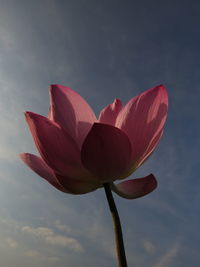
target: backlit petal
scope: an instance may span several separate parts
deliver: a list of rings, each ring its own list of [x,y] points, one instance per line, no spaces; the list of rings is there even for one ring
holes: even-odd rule
[[[34,140],[37,148],[41,156],[46,163],[55,171],[63,175],[67,174],[68,175],[73,175],[74,171],[78,170],[80,166],[80,153],[72,137],[64,131],[62,129],[59,125],[40,115],[30,112],[26,112],[26,119],[28,124]]]
[[[145,177],[129,180],[122,182],[118,184],[117,185],[112,183],[111,185],[111,189],[120,196],[124,198],[131,199],[133,199],[138,198],[150,193],[151,192],[157,187],[157,182],[153,174],[151,174]]]
[[[122,108],[122,104],[120,100],[119,99],[115,99],[115,101],[111,104],[106,107],[100,112],[99,121],[99,122],[112,125],[115,126],[115,122],[117,117],[119,113]]]
[[[157,146],[163,134],[163,130],[161,130],[151,141],[145,152],[139,160],[137,164],[137,168],[143,164],[149,157],[153,152],[154,150]]]
[[[116,127],[118,127],[124,131],[127,134],[132,145],[132,152],[133,150],[132,159],[133,162],[140,162],[144,161],[145,154],[153,139],[155,139],[162,130],[167,116],[168,103],[168,99],[166,89],[161,85],[154,88],[150,89],[130,100],[124,107],[119,114],[116,121]],[[151,146],[151,154],[156,146],[158,142],[153,142],[155,146]]]
[[[89,131],[93,123],[97,120],[95,115],[91,108],[85,100],[77,93],[71,89],[67,87],[60,85],[51,85],[50,90],[50,113],[49,115],[52,119],[54,121],[61,125],[66,131],[69,135],[70,134],[76,141],[80,148],[85,137]]]
[[[55,176],[53,170],[39,157],[35,155],[27,153],[21,153],[19,156],[27,166],[40,176],[46,180],[52,185],[58,189],[59,190],[65,192],[69,192],[63,188],[58,182],[58,181]]]
[[[129,140],[126,134],[119,129],[110,125],[103,124],[99,123],[95,123],[86,138],[83,144],[81,151],[81,156],[83,165],[91,172],[94,176],[103,181],[112,181],[122,177],[126,176],[127,169],[130,163],[131,155],[131,145]]]

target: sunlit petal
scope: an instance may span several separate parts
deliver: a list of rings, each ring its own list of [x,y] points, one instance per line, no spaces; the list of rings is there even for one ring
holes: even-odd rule
[[[130,140],[132,147],[133,154],[132,155],[132,159],[133,163],[138,162],[138,164],[143,161],[149,146],[152,143],[155,145],[150,147],[152,153],[158,143],[151,141],[162,131],[167,115],[168,103],[168,99],[166,91],[163,85],[150,89],[139,95],[130,100],[124,107],[119,114],[116,121],[116,126],[123,130],[128,136]]]
[[[41,156],[46,163],[55,171],[62,174],[62,175],[66,174],[68,175],[73,173],[80,165],[80,153],[72,137],[64,131],[62,129],[59,125],[40,115],[30,112],[26,112],[26,119],[28,124],[37,148]]]
[[[67,87],[60,85],[51,85],[50,90],[50,118],[51,118],[65,129],[67,133],[71,135],[76,141],[79,146],[80,147],[85,137],[89,131],[93,123],[97,120],[95,115],[93,111],[87,102],[77,93],[71,89]]]
[[[39,157],[35,155],[28,153],[21,153],[20,156],[24,163],[36,173],[43,178],[48,181],[48,182],[59,190],[65,192],[65,193],[69,191],[65,190],[63,186],[61,186],[56,178],[52,169]]]
[[[122,108],[122,104],[120,100],[119,99],[115,99],[115,101],[111,104],[106,107],[100,112],[99,121],[100,122],[105,124],[109,124],[115,126],[115,122],[118,115]]]
[[[112,190],[120,196],[124,198],[131,199],[133,199],[138,198],[150,193],[151,192],[156,189],[157,185],[157,182],[153,174],[151,174],[145,177],[124,181],[118,184],[117,185],[112,183],[111,186]]]

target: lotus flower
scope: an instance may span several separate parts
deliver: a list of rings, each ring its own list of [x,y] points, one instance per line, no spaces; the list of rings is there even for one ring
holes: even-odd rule
[[[77,194],[84,194],[95,190],[102,187],[104,183],[109,183],[113,191],[119,195],[126,198],[137,198],[146,195],[155,189],[157,185],[155,177],[151,174],[146,177],[122,181],[118,185],[113,182],[124,179],[133,173],[152,153],[156,147],[163,133],[163,129],[167,114],[168,100],[166,89],[161,85],[148,90],[141,94],[133,98],[124,106],[118,98],[113,103],[109,105],[102,110],[98,119],[89,105],[78,93],[67,87],[60,85],[50,85],[50,106],[48,118],[29,111],[25,113],[27,123],[40,156],[27,153],[20,154],[21,159],[36,173],[58,189],[66,193]]]

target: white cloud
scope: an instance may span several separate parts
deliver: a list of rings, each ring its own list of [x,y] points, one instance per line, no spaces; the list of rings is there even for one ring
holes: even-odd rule
[[[39,238],[44,241],[48,244],[57,246],[66,247],[75,251],[79,252],[83,251],[83,248],[79,242],[76,239],[69,237],[55,234],[53,230],[49,228],[43,227],[34,228],[29,226],[25,226],[23,227],[22,228],[22,232],[24,232],[29,233],[29,234],[38,238]]]

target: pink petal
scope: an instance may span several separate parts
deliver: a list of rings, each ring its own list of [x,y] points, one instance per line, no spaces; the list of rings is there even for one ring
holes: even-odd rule
[[[56,174],[56,177],[60,184],[68,191],[72,194],[84,194],[90,192],[91,192],[102,186],[102,184],[98,182],[94,181],[83,181],[83,179],[78,179],[78,177],[74,179],[67,176],[63,176]]]
[[[116,185],[112,183],[111,186],[112,190],[120,196],[128,199],[132,199],[141,197],[152,192],[157,186],[157,182],[153,174],[151,174],[145,177],[124,181]]]
[[[46,163],[55,171],[63,175],[68,174],[66,175],[71,175],[75,172],[80,169],[80,153],[74,141],[71,136],[64,131],[62,129],[59,125],[40,115],[30,112],[26,112],[26,119],[28,124],[37,148],[41,156]]]
[[[117,117],[119,113],[122,108],[122,104],[120,100],[119,99],[115,99],[115,101],[111,104],[104,108],[101,112],[99,118],[99,122],[112,125],[115,126],[115,122]]]
[[[156,138],[160,132],[162,132],[167,115],[168,103],[168,99],[166,89],[161,85],[154,88],[150,89],[130,100],[121,111],[118,116],[116,122],[116,126],[123,130],[128,136],[132,145],[132,152],[133,150],[132,159],[133,163],[136,162],[143,162],[148,149],[151,145],[151,154],[156,146],[158,142],[151,141]],[[151,143],[155,143],[152,148]]]
[[[72,136],[76,141],[80,148],[85,137],[89,131],[93,123],[97,120],[95,115],[91,108],[88,104],[79,94],[67,87],[60,85],[51,85],[50,90],[50,102],[51,106],[50,111],[50,117],[64,128],[68,134]]]
[[[158,135],[154,137],[147,148],[145,152],[141,158],[142,159],[138,162],[138,166],[137,167],[141,166],[149,157],[153,152],[154,150],[157,146],[163,134],[163,130],[162,130],[157,134]]]
[[[21,153],[19,156],[26,165],[36,173],[43,178],[48,181],[48,182],[59,190],[65,192],[67,192],[58,182],[55,176],[53,171],[42,159],[35,155],[27,153]]]
[[[48,113],[48,118],[49,120],[53,120],[52,107],[50,105]]]
[[[131,153],[131,145],[129,140],[126,134],[119,129],[110,125],[103,124],[99,123],[95,123],[86,138],[83,144],[81,152],[82,163],[92,174],[103,182],[108,181],[112,181],[125,176],[130,163]]]

